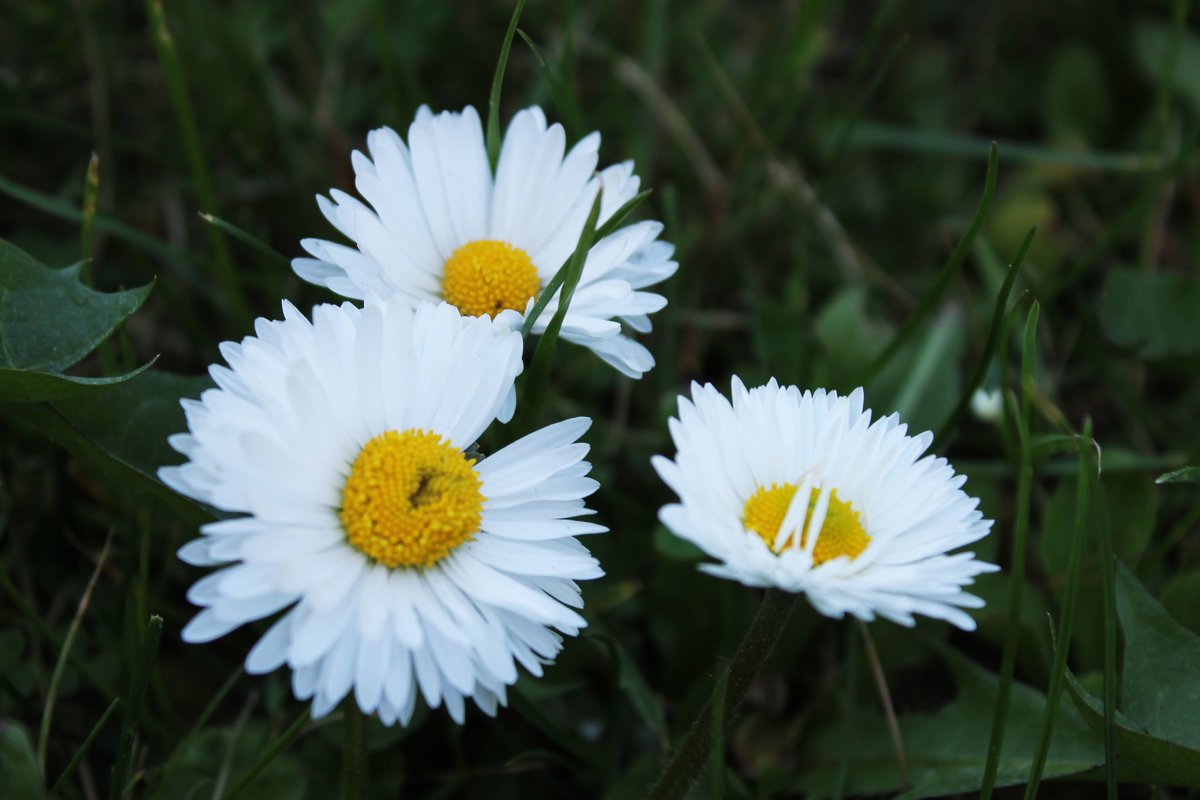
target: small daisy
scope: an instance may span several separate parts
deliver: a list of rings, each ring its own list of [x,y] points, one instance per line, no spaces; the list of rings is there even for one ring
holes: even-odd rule
[[[859,388],[846,397],[822,390],[801,393],[796,386],[780,387],[775,381],[748,391],[737,376],[732,381],[732,404],[711,385],[692,384],[693,400],[679,397],[679,417],[668,422],[677,451],[675,461],[655,455],[652,466],[682,502],[662,507],[659,518],[674,534],[697,545],[720,563],[701,565],[702,570],[756,587],[775,587],[806,595],[819,612],[838,619],[847,613],[868,621],[878,615],[910,627],[917,613],[949,621],[966,630],[975,629],[974,619],[959,608],[982,608],[982,600],[961,590],[978,574],[998,569],[967,554],[947,552],[987,536],[992,523],[977,510],[978,501],[960,490],[966,478],[956,474],[944,459],[921,455],[933,441],[931,432],[910,437],[896,415],[872,421]]]
[[[376,129],[367,136],[369,157],[357,151],[351,155],[357,190],[372,208],[338,189],[316,199],[326,217],[356,248],[314,238],[300,243],[314,258],[296,258],[292,264],[299,277],[349,298],[400,296],[411,302],[446,300],[466,315],[495,315],[506,308],[524,313],[575,249],[599,188],[603,186],[599,225],[639,191],[631,160],[596,173],[600,136],[594,131],[566,153],[563,127],[548,124],[540,107],[519,111],[507,130],[493,179],[479,117],[473,108],[435,115],[422,105],[405,141],[390,127]],[[642,221],[622,227],[593,244],[561,329],[561,338],[586,346],[626,375],[638,378],[655,364],[648,350],[622,333],[622,322],[637,333],[651,330],[649,315],[667,304],[662,296],[641,290],[674,274],[673,246],[657,239],[663,227],[658,221]],[[557,309],[557,295],[534,323],[532,332],[543,333]]]
[[[571,518],[590,513],[582,500],[599,486],[588,476],[587,445],[577,441],[591,422],[581,417],[545,427],[483,458],[471,446],[494,418],[512,415],[512,383],[521,369],[521,338],[504,319],[463,317],[449,305],[368,302],[361,310],[350,304],[316,306],[311,322],[285,301],[283,321],[256,321],[256,335],[220,348],[229,365],[209,369],[218,387],[183,403],[190,433],[173,435],[169,443],[190,461],[158,470],[161,479],[178,492],[240,516],[202,526],[203,536],[180,549],[179,558],[196,566],[229,565],[197,581],[187,597],[203,609],[182,631],[186,642],[208,642],[248,623],[287,609],[250,651],[244,664],[249,673],[265,673],[288,664],[296,697],[313,700],[313,716],[324,715],[352,690],[359,706],[389,724],[410,721],[418,691],[432,708],[444,703],[453,719],[463,722],[465,697],[492,715],[517,677],[517,663],[536,676],[561,648],[561,634],[574,635],[585,625],[577,580],[597,578],[603,571],[575,536],[606,529]]]

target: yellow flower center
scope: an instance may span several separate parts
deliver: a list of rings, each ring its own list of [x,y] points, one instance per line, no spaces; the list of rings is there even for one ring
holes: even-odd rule
[[[400,433],[392,430],[369,440],[357,457],[343,489],[340,517],[350,544],[376,562],[392,567],[430,567],[468,539],[479,529],[484,498],[480,491],[482,483],[473,467],[474,461],[432,432],[410,430]]]
[[[828,509],[813,550],[814,566],[842,555],[849,556],[852,560],[864,551],[871,539],[866,533],[857,513],[850,504],[840,500],[835,489],[830,494]],[[790,535],[780,548],[774,545],[786,514],[799,487],[789,483],[780,486],[773,482],[769,488],[762,486],[744,503],[743,522],[746,529],[755,533],[777,554],[794,544],[794,535]],[[807,534],[819,493],[819,489],[812,489],[801,533],[800,547],[807,546]]]
[[[492,240],[476,240],[457,248],[443,266],[442,289],[443,298],[468,316],[494,316],[506,309],[514,309],[523,312],[529,300],[537,295],[541,285],[536,267],[526,252],[505,242]]]

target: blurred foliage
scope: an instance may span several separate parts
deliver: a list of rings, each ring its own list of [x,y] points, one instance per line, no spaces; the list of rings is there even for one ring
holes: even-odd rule
[[[728,375],[847,390],[865,382],[871,408],[900,412],[912,430],[938,429],[958,402],[981,355],[1006,269],[1032,226],[1038,227],[1009,306],[1040,301],[1031,419],[1039,443],[1017,671],[999,782],[1019,783],[1028,772],[1053,660],[1047,617],[1061,614],[1074,518],[1088,520],[1070,665],[1080,679],[1060,707],[1046,775],[1088,774],[1042,788],[1056,797],[1095,797],[1103,749],[1104,590],[1096,510],[1076,508],[1075,430],[1092,417],[1115,555],[1137,575],[1117,571],[1125,646],[1117,744],[1129,796],[1149,796],[1149,782],[1196,783],[1194,762],[1150,763],[1168,748],[1196,748],[1177,720],[1150,715],[1138,690],[1168,691],[1173,713],[1200,715],[1194,682],[1183,680],[1200,626],[1200,508],[1194,482],[1155,484],[1150,478],[1200,461],[1196,262],[1200,261],[1200,13],[1185,2],[964,4],[926,0],[860,5],[830,3],[529,2],[520,24],[548,64],[517,39],[504,86],[502,117],[537,102],[575,138],[600,129],[602,164],[632,158],[652,196],[636,213],[663,220],[681,266],[647,342],[659,364],[643,381],[624,381],[584,350],[562,345],[543,418],[591,415],[596,508],[613,533],[587,539],[609,575],[584,589],[591,634],[570,643],[542,681],[522,679],[496,721],[472,712],[465,727],[420,710],[408,731],[371,729],[370,769],[378,796],[636,796],[697,711],[755,611],[756,592],[696,573],[697,554],[665,534],[654,515],[671,496],[648,468],[649,455],[670,452],[665,420],[692,379],[727,387]],[[379,124],[405,130],[416,108],[483,107],[510,4],[163,0],[170,53],[152,35],[147,2],[28,0],[6,6],[0,33],[0,238],[0,492],[0,796],[36,797],[90,741],[62,796],[103,796],[120,743],[119,716],[96,728],[108,704],[131,684],[148,613],[165,618],[164,636],[140,718],[133,772],[135,797],[207,796],[230,783],[302,714],[284,673],[228,681],[263,624],[200,648],[181,644],[186,588],[198,575],[173,557],[211,512],[173,495],[153,478],[154,467],[175,457],[164,437],[184,427],[177,398],[198,396],[220,341],[249,335],[253,315],[278,317],[281,297],[303,306],[332,299],[200,212],[212,215],[292,258],[302,237],[333,235],[311,198],[331,187],[352,190],[351,154]],[[728,797],[828,796],[846,755],[854,793],[898,790],[892,750],[866,669],[847,687],[843,626],[801,605],[730,731],[720,786]],[[915,632],[881,622],[870,626],[901,718],[914,797],[979,787],[1012,583],[1003,574],[981,578],[977,634],[922,621]],[[978,552],[1009,565],[1019,442],[1010,422],[966,416],[936,450],[952,459],[996,526]],[[330,796],[338,789],[338,715],[308,724],[243,796]],[[917,305],[973,219],[992,141],[999,142],[1000,177],[985,225],[936,310],[875,377],[868,370]],[[37,729],[62,640],[109,530],[115,538],[58,690],[44,777],[38,775],[28,731]],[[1001,341],[984,386],[1016,390],[1020,324]],[[856,697],[856,748],[844,751],[838,699]],[[86,185],[91,154],[99,155],[93,207]],[[173,92],[170,61],[176,59],[184,92]]]

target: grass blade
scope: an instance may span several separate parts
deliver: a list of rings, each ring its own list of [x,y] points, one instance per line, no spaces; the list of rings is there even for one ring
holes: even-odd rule
[[[532,51],[545,78],[556,107],[564,117],[564,125],[569,140],[573,140],[579,137],[581,126],[575,112],[575,106],[569,102],[561,84],[551,69],[548,62],[530,36],[522,29],[518,28],[516,32]]]
[[[1030,230],[1022,243],[1015,258],[1010,267],[998,295],[988,335],[976,366],[956,407],[936,433],[935,439],[941,450],[945,451],[950,435],[955,431],[960,420],[969,406],[972,396],[982,383],[986,375],[994,353],[999,343],[1011,291],[1037,230],[1036,226]]]
[[[1101,547],[1100,567],[1104,609],[1104,677],[1103,690],[1105,737],[1105,775],[1107,800],[1117,800],[1116,775],[1117,759],[1115,718],[1117,699],[1116,650],[1117,642],[1117,611],[1115,589],[1115,560],[1112,534],[1103,483],[1100,478],[1101,460],[1097,451],[1096,485],[1093,497]],[[1084,442],[1085,447],[1093,444]]]
[[[96,215],[99,184],[99,156],[93,152],[88,165],[84,187],[84,198],[81,216],[81,257],[86,262],[90,262],[92,255],[93,224]],[[91,285],[90,264],[85,264],[80,279],[86,284]]]
[[[531,430],[548,386],[550,368],[562,324],[580,278],[586,258],[594,240],[602,196],[602,192],[598,192],[575,250],[562,271],[566,272],[556,311],[546,329],[539,338],[522,390],[521,416],[523,424],[518,429],[525,431]],[[536,318],[531,314],[525,322],[531,326],[530,320]],[[552,294],[549,285],[543,295]]]
[[[497,165],[501,144],[499,128],[499,105],[503,78],[511,46],[524,5],[526,0],[518,0],[510,20],[501,49],[494,76],[489,97],[487,123],[485,139],[489,162],[494,170]]]
[[[211,213],[216,210],[217,205],[194,114],[188,95],[181,63],[165,18],[161,0],[146,0],[146,8],[156,49],[181,132],[200,206]],[[231,305],[235,320],[249,320],[253,316],[244,294],[224,236],[218,228],[208,228],[212,248],[217,281],[222,287],[222,301]]]
[[[981,800],[990,800],[994,789],[1004,738],[1020,636],[1021,615],[1025,578],[1026,555],[1033,469],[1032,447],[1026,415],[1027,397],[1033,385],[1022,380],[1022,396],[1020,404],[1010,391],[1006,392],[1007,407],[1017,434],[1019,446],[1019,465],[1016,514],[1010,567],[1011,589],[1000,676],[980,796]],[[1039,305],[1035,302],[1028,313],[1022,360],[1022,377],[1032,371],[1034,333],[1039,316]]]
[[[203,221],[215,226],[275,263],[290,269],[291,260],[281,254],[265,242],[242,229],[220,218],[208,213],[200,212],[199,215]]]
[[[70,778],[89,749],[94,740],[103,728],[105,724],[120,702],[120,698],[114,698],[72,758],[52,786],[49,793],[51,797],[57,796],[59,788]]]
[[[121,734],[111,780],[109,800],[122,800],[133,755],[137,724],[146,690],[149,684],[161,637],[163,618],[153,614],[149,619],[131,682],[130,690],[124,712]]]
[[[721,681],[727,681],[723,689],[717,687],[724,695],[723,719],[728,720],[736,711],[753,681],[770,655],[794,608],[797,596],[779,589],[767,589],[759,610],[728,666]],[[713,747],[711,722],[714,718],[711,710],[719,691],[715,690],[697,716],[685,737],[647,795],[652,800],[675,800],[684,796],[705,766]]]
[[[845,625],[846,642],[845,685],[841,700],[841,713],[843,728],[843,741],[842,752],[832,796],[835,800],[842,800],[847,792],[851,763],[855,749],[857,693],[862,660],[860,639],[852,625]]]
[[[907,320],[885,348],[872,362],[862,383],[868,383],[891,359],[895,354],[913,335],[925,319],[939,303],[969,251],[987,215],[994,194],[998,170],[998,146],[993,142],[990,150],[984,190],[975,216],[970,226]]]
[[[1054,658],[1038,742],[1025,793],[1025,800],[1034,800],[1044,769],[1066,672],[1066,660],[1069,649],[1078,592],[1079,574],[1081,570],[1083,546],[1089,512],[1089,491],[1094,478],[1091,463],[1092,424],[1090,418],[1085,420],[1081,437],[1076,515],[1072,533],[1067,583],[1064,593],[1058,633],[1054,649]]]
[[[549,302],[564,282],[570,271],[573,255],[559,269],[540,293],[532,309],[526,316],[521,329],[522,337],[527,336]],[[619,208],[608,220],[595,230],[593,242],[602,239],[610,233],[650,194],[651,190],[646,190],[633,197]]]
[[[58,690],[70,652],[90,600],[92,592],[110,552],[113,534],[111,529],[91,577],[79,602],[76,613],[68,629],[47,690],[46,699],[40,727],[37,748],[37,762],[43,777],[46,769],[46,755],[53,711]]]
[[[306,708],[303,712],[283,734],[273,742],[253,764],[243,772],[229,789],[221,796],[221,800],[230,800],[256,778],[266,766],[289,746],[301,732],[304,726],[310,720],[311,708]]]

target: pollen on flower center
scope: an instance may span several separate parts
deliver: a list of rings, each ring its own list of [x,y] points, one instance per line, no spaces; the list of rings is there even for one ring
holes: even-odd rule
[[[484,498],[480,490],[482,483],[473,466],[475,462],[435,433],[412,429],[404,432],[389,431],[370,440],[356,458],[342,492],[340,518],[350,544],[375,561],[390,567],[430,567],[468,539],[479,529]]]
[[[870,541],[856,511],[847,503],[840,500],[835,489],[830,495],[829,505],[813,551],[814,566],[845,554],[853,559],[863,552]],[[773,482],[770,487],[761,486],[745,503],[743,514],[743,524],[746,529],[755,533],[777,554],[794,545],[794,535],[789,536],[780,548],[774,545],[785,516],[798,488],[789,482],[780,486]],[[813,489],[810,494],[801,535],[800,547],[807,546],[807,532],[819,494],[819,489]]]
[[[529,300],[536,295],[541,286],[537,270],[528,254],[523,250],[500,240],[476,240],[459,247],[443,265],[442,297],[468,316],[495,316],[506,308],[524,311]]]

